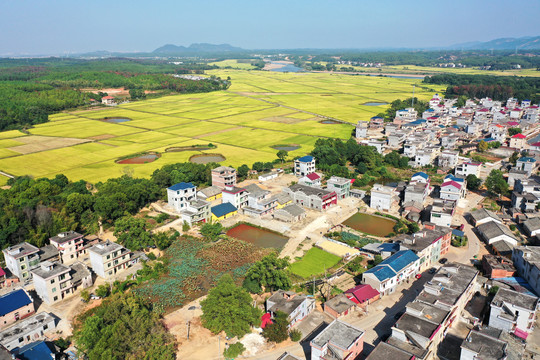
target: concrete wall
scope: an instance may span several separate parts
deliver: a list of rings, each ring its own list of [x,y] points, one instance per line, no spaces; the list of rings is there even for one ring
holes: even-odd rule
[[[35,313],[34,303],[33,302],[13,311],[5,315],[0,317],[0,329],[4,328],[14,323],[18,320],[20,320],[32,315]],[[19,314],[16,318],[15,314]]]
[[[103,260],[102,256],[96,253],[92,252],[90,252],[90,257],[92,269],[97,275],[103,278],[105,278],[105,272]]]

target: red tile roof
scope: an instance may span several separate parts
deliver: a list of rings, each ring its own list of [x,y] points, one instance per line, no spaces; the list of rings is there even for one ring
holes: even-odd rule
[[[540,147],[540,142],[536,142],[532,144],[529,145],[531,146]]]
[[[6,274],[4,270],[0,267],[0,276],[5,276]]]
[[[444,182],[441,186],[441,188],[447,186],[453,186],[458,189],[461,189],[462,185],[456,182],[451,180],[451,181]]]
[[[515,134],[515,135],[511,137],[514,138],[521,139],[525,139],[526,137],[526,136],[520,133],[517,134]]]
[[[320,177],[318,174],[314,173],[309,173],[311,174],[306,175],[307,178],[313,181],[321,178]]]
[[[375,297],[381,293],[375,289],[373,289],[370,285],[366,284],[362,284],[355,287],[345,291],[345,293],[349,299],[356,303],[362,303]]]
[[[114,97],[110,96],[106,96],[101,99],[114,99]]]

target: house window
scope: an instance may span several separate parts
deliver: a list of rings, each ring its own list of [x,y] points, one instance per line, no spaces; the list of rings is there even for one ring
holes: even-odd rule
[[[49,282],[52,284],[56,283],[55,282],[55,279],[53,279]]]
[[[58,296],[55,296],[53,299],[53,301],[57,301],[58,300]]]
[[[56,287],[53,287],[55,288],[51,288],[53,289],[51,290],[53,293],[56,292]]]
[[[25,338],[21,337],[18,339],[19,343],[21,343],[25,340],[23,339]]]
[[[46,323],[43,327],[43,330],[47,330],[48,329],[48,325]]]

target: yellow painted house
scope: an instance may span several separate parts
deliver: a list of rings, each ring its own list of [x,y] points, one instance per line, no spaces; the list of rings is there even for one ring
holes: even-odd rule
[[[279,194],[277,200],[277,205],[275,209],[277,210],[278,209],[284,208],[284,207],[293,203],[292,199],[289,195],[285,194]]]
[[[214,201],[222,198],[222,189],[218,187],[214,186],[210,186],[210,187],[205,188],[198,191],[197,196],[202,199],[209,202],[213,202]]]
[[[212,218],[213,221],[220,221],[234,216],[238,213],[238,209],[233,205],[230,203],[226,202],[215,206],[211,208]]]

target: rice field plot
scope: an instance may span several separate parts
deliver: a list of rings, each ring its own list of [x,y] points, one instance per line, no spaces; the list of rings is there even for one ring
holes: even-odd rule
[[[8,131],[0,132],[0,139],[11,139],[27,135],[18,130],[10,130]]]
[[[293,273],[306,279],[316,275],[322,274],[326,270],[336,265],[342,258],[324,251],[318,248],[313,247],[305,253],[305,255],[299,260],[291,264],[288,269]]]
[[[207,63],[209,64],[207,65],[215,66],[219,66],[217,67],[224,68],[229,67],[234,69],[249,70],[254,69],[256,68],[250,64],[252,63],[246,62],[239,62],[239,60],[233,59],[228,59],[223,61]]]
[[[83,138],[88,138],[105,134],[120,135],[125,135],[143,131],[141,129],[103,122],[98,122],[94,120],[79,119],[67,122],[53,122],[37,125],[28,131],[32,134],[36,135],[62,137]]]
[[[200,121],[195,124],[193,123],[162,129],[159,131],[166,133],[188,137],[201,137],[205,135],[205,134],[209,134],[229,131],[227,130],[238,128],[234,125],[212,122],[204,121]]]

